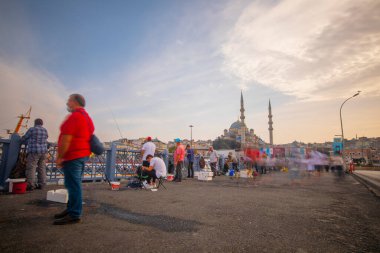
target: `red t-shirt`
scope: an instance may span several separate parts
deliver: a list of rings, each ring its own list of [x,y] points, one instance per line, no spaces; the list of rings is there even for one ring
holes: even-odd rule
[[[91,154],[90,147],[90,139],[94,131],[94,126],[92,120],[87,113],[83,108],[79,108],[68,116],[62,124],[60,128],[60,135],[58,141],[58,145],[61,145],[60,141],[62,135],[72,135],[73,137],[69,147],[66,153],[63,158],[64,161],[68,161],[89,156]]]

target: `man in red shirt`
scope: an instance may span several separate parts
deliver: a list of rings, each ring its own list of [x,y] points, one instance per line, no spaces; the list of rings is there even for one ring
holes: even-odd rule
[[[82,177],[86,161],[87,161],[91,153],[90,148],[90,139],[94,131],[94,126],[92,120],[84,109],[85,105],[85,100],[83,96],[79,94],[71,94],[67,102],[67,110],[72,113],[65,119],[60,128],[60,133],[58,141],[58,151],[56,163],[58,168],[63,168],[65,185],[68,191],[68,201],[66,210],[59,214],[55,215],[55,225],[62,225],[76,223],[80,222],[82,211]]]
[[[181,182],[182,178],[182,169],[184,165],[185,152],[185,148],[184,147],[181,143],[181,139],[177,138],[174,140],[177,146],[174,155],[174,165],[176,169],[176,174],[174,180],[176,182]]]

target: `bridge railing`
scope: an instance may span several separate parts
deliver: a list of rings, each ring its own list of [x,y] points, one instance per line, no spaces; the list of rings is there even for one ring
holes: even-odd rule
[[[91,156],[85,165],[83,180],[88,181],[94,181],[103,179],[107,179],[111,181],[123,178],[128,178],[134,175],[137,167],[141,165],[141,152],[138,150],[130,150],[117,148],[114,145],[109,148],[100,156]],[[56,163],[57,145],[53,145],[48,149],[47,172],[47,177],[48,181],[54,181],[63,178],[63,169],[57,168]],[[158,153],[166,162],[169,158],[169,155]]]
[[[94,181],[103,179],[107,179],[111,181],[132,176],[136,172],[137,167],[141,165],[141,157],[140,150],[130,150],[117,148],[117,143],[112,143],[110,147],[105,151],[103,155],[97,156],[91,156],[85,165],[83,181]],[[11,170],[15,167],[20,151],[24,148],[20,142],[20,138],[17,134],[8,139],[0,139],[0,186],[4,188],[5,180],[9,177]],[[46,167],[47,181],[57,181],[63,178],[63,170],[56,167],[57,145],[52,143],[49,147],[48,152]],[[156,154],[163,159],[168,169],[169,169],[169,164],[173,164],[173,155],[168,153],[167,151],[156,153]],[[200,171],[199,162],[200,157],[196,155],[193,166],[195,171]],[[218,164],[219,170],[223,169],[224,159],[220,157]],[[209,157],[205,156],[205,160],[207,161]],[[186,170],[187,166],[182,169]]]

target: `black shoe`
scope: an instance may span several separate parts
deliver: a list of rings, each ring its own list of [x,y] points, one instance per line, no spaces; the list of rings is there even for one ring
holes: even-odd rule
[[[45,189],[45,185],[42,185],[38,184],[35,189],[44,190]]]
[[[68,215],[67,209],[64,210],[64,211],[58,214],[55,214],[54,217],[56,219],[61,219]]]
[[[74,218],[68,215],[60,219],[56,219],[53,224],[54,225],[63,225],[79,223],[81,222],[81,219],[79,218]]]
[[[32,191],[34,190],[34,187],[33,187],[29,185],[28,185],[26,190],[31,192]]]

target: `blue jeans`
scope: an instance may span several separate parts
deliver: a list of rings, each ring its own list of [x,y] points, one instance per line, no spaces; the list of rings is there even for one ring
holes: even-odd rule
[[[85,165],[85,163],[88,159],[88,157],[83,157],[85,158],[81,158],[64,162],[63,165],[64,178],[65,186],[68,191],[68,196],[67,211],[69,215],[73,218],[80,218],[82,213],[82,177]]]

